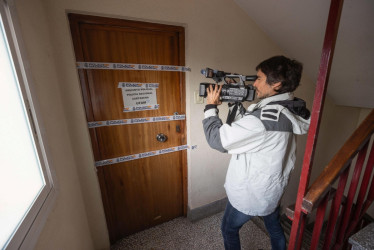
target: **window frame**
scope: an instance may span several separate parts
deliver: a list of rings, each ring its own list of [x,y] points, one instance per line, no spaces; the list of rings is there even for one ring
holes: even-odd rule
[[[34,202],[25,215],[5,247],[5,249],[32,249],[35,245],[55,202],[57,194],[56,179],[55,172],[50,161],[46,135],[41,131],[45,131],[43,124],[40,109],[36,97],[36,92],[33,86],[29,64],[26,56],[26,52],[21,35],[21,31],[18,22],[14,0],[0,0],[0,10],[1,18],[14,67],[25,108],[30,128],[40,162],[41,167],[44,177],[45,185],[36,198]]]

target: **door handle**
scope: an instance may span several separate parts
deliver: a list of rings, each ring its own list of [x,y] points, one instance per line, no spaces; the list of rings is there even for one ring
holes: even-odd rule
[[[156,137],[157,141],[162,142],[166,142],[167,140],[167,136],[165,134],[161,133],[159,133]]]

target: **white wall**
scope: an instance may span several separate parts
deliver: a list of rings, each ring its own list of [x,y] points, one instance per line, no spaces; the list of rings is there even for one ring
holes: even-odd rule
[[[49,36],[46,13],[44,7],[40,1],[16,1],[16,6],[18,13],[22,36],[25,45],[28,58],[28,63],[25,67],[30,67],[32,82],[33,83],[39,104],[44,127],[41,132],[46,134],[48,151],[52,153],[48,157],[56,173],[58,194],[55,206],[47,220],[47,221],[36,247],[38,249],[94,249],[95,247],[90,230],[85,204],[82,199],[88,193],[82,193],[80,179],[77,172],[77,165],[70,138],[70,134],[65,115],[65,108],[60,89],[60,82],[57,76],[56,59],[53,55],[54,49]],[[98,202],[96,206],[101,206]]]
[[[211,150],[205,141],[202,124],[204,104],[193,104],[193,92],[197,90],[199,83],[206,80],[200,73],[200,69],[208,67],[245,74],[254,74],[256,65],[261,61],[282,52],[232,0],[192,0],[186,1],[164,0],[125,0],[121,1],[113,0],[66,0],[62,1],[50,0],[17,0],[21,24],[30,57],[30,65],[43,103],[47,121],[51,128],[48,132],[54,135],[52,144],[61,191],[57,204],[38,242],[37,249],[108,249],[108,237],[98,182],[94,168],[94,161],[85,116],[67,16],[68,12],[80,13],[136,20],[140,20],[185,26],[186,35],[186,65],[192,68],[192,72],[186,73],[187,121],[188,145],[198,145],[197,149],[188,153],[188,207],[193,209],[226,197],[223,184],[230,156]],[[357,110],[336,106],[327,100],[321,132],[326,138],[320,139],[317,151],[322,154],[315,162],[319,167],[327,162],[331,153],[337,146],[335,142],[355,127],[359,114]],[[284,203],[289,204],[295,201],[306,136],[299,136],[298,141],[298,155],[297,164],[287,192],[284,197]],[[311,108],[314,92],[314,84],[304,74],[301,85],[296,94],[307,101],[308,107]],[[223,106],[220,111],[221,117],[225,119],[227,108]],[[346,122],[343,127],[335,128],[340,121]],[[328,122],[333,122],[334,128],[327,127]]]

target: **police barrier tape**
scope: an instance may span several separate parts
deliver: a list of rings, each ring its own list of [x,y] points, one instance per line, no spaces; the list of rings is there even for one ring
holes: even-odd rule
[[[153,105],[137,106],[125,106],[123,110],[123,112],[131,112],[138,111],[153,110],[157,110],[159,108],[159,104],[155,104]]]
[[[182,66],[164,65],[142,64],[120,63],[97,62],[96,62],[76,62],[77,68],[80,69],[103,69],[124,70],[144,70],[165,71],[176,71],[183,72],[190,71],[192,70],[188,67]]]
[[[115,164],[118,163],[130,161],[138,159],[140,159],[155,156],[164,154],[171,153],[183,150],[192,149],[192,150],[197,148],[197,145],[191,146],[186,145],[182,145],[182,146],[173,147],[159,150],[142,153],[114,158],[95,162],[95,166],[97,167]]]
[[[157,122],[169,121],[180,120],[185,120],[186,115],[175,115],[171,116],[167,116],[153,117],[138,118],[126,119],[114,120],[102,121],[88,122],[88,126],[89,128],[93,128],[107,126],[125,125],[132,124],[148,123]]]
[[[151,89],[157,89],[159,87],[159,83],[148,83],[130,82],[119,82],[118,87],[119,88],[127,88],[136,89],[140,88]]]

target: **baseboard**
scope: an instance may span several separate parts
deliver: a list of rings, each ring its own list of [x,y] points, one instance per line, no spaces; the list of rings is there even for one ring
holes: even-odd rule
[[[187,215],[187,219],[193,222],[200,220],[220,212],[224,211],[225,208],[228,201],[228,199],[227,198],[223,198],[223,199],[215,201],[209,204],[196,208],[192,209],[188,209]]]

